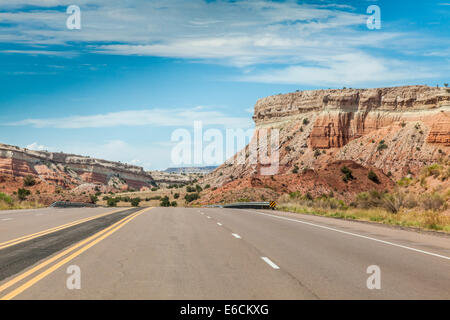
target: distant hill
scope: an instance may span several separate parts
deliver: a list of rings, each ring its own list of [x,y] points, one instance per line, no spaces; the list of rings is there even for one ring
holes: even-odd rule
[[[180,167],[168,168],[163,172],[172,173],[177,173],[182,174],[180,173],[191,174],[195,173],[198,174],[207,174],[213,171],[218,167],[216,166],[204,166],[202,167]]]

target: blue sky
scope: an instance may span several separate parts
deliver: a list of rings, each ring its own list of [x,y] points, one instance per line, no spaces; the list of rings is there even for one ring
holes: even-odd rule
[[[449,80],[450,63],[450,4],[447,0],[435,1],[324,1],[234,1],[168,0],[164,1],[74,0],[0,0],[0,142],[36,149],[69,152],[136,164],[149,169],[162,169],[171,166],[172,132],[180,127],[192,130],[194,120],[202,120],[206,128],[248,128],[253,126],[251,119],[253,106],[257,99],[270,95],[308,89],[354,87],[378,87],[414,84],[441,85]],[[81,30],[69,30],[66,26],[68,5],[78,5],[81,10]],[[369,14],[365,11],[369,5],[379,5],[381,12],[381,30],[368,30],[366,23]]]

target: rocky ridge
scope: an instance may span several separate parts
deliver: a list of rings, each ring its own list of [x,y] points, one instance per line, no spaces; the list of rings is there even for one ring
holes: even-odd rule
[[[317,193],[314,183],[303,177],[302,173],[311,170],[318,172],[331,166],[338,161],[350,161],[359,166],[376,169],[380,174],[393,180],[412,174],[417,174],[423,166],[431,164],[450,153],[450,89],[425,86],[405,86],[401,87],[370,89],[317,90],[276,95],[261,99],[256,102],[254,115],[255,131],[252,141],[256,140],[259,134],[266,130],[270,133],[275,129],[279,130],[279,167],[272,187],[270,178],[264,186],[281,193],[282,191],[277,185],[282,180],[291,181],[291,175],[295,175],[295,180],[300,182],[302,189]],[[229,183],[238,185],[237,181],[260,179],[263,165],[250,163],[240,164],[234,163],[232,159],[207,176],[203,181],[219,189],[213,192],[220,195]],[[339,191],[339,186],[329,185],[327,189]],[[248,146],[242,151],[249,154]],[[387,190],[393,184],[386,184]],[[369,184],[365,188],[375,188]]]
[[[48,152],[44,151],[35,151],[4,144],[0,144],[0,175],[6,177],[19,178],[27,176],[33,176],[37,181],[47,185],[57,186],[66,189],[72,189],[83,184],[96,184],[108,186],[120,190],[131,188],[137,190],[155,185],[154,178],[141,167],[115,162],[69,154]]]

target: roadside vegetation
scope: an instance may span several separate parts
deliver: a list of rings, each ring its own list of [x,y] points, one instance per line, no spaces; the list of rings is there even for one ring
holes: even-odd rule
[[[310,193],[303,194],[296,192],[284,195],[279,200],[278,209],[283,211],[332,217],[345,219],[362,220],[407,227],[412,227],[450,232],[450,190],[449,186],[450,174],[450,166],[448,160],[425,167],[416,177],[409,176],[398,179],[396,189],[391,192],[380,192],[374,190],[357,194],[353,201],[349,203],[337,199],[333,193],[322,195],[318,197],[312,197]],[[342,172],[344,181],[352,180],[351,171],[344,168]],[[370,170],[368,178],[379,184],[378,178],[374,172]]]
[[[177,184],[157,187],[153,187],[149,190],[145,191],[131,191],[118,193],[114,194],[111,192],[102,196],[100,193],[90,196],[90,201],[97,204],[112,207],[142,206],[158,206],[167,207],[188,206],[201,197],[200,193],[204,190],[210,188],[209,184],[202,185],[198,184],[198,180],[194,179],[190,184]]]
[[[7,195],[4,193],[0,193],[0,210],[5,210],[26,209],[41,208],[45,206],[36,201],[31,201],[27,200],[28,195],[30,191],[25,189],[18,189],[21,190],[27,190],[25,191],[15,192],[14,196]]]

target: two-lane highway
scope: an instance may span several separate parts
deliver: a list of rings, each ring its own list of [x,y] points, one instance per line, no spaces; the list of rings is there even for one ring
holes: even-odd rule
[[[5,299],[419,299],[450,299],[450,238],[395,229],[375,225],[318,217],[254,210],[241,210],[210,208],[140,208],[106,215],[66,228],[49,233],[0,250],[0,269],[4,275],[0,283],[0,298]],[[372,275],[367,273],[367,267],[377,265],[381,272],[381,289],[367,289],[367,279]],[[80,267],[81,289],[68,289],[68,266]],[[20,236],[20,225],[9,232]],[[35,212],[30,212],[30,219],[36,219]],[[76,209],[80,212],[89,209]]]

